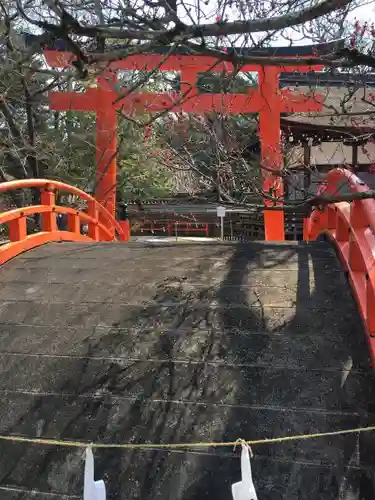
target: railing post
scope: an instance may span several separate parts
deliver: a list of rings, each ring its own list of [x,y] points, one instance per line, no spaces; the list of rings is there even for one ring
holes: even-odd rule
[[[74,214],[68,214],[67,221],[67,227],[68,231],[76,234],[80,234],[80,222],[79,211],[78,211]]]
[[[26,218],[21,212],[21,216],[18,218],[13,220],[8,223],[9,235],[9,240],[12,242],[20,241],[26,238],[27,236],[27,223]]]
[[[317,209],[312,214],[310,219],[309,226],[309,239],[312,240],[316,239],[322,226],[321,225],[321,213],[319,213]]]
[[[349,248],[348,259],[349,267],[352,272],[359,272],[366,273],[366,266],[364,261],[363,254],[359,245],[351,233],[349,240]]]
[[[127,220],[122,220],[118,221],[118,222],[122,229],[124,234],[122,238],[121,237],[121,241],[129,241],[130,239],[130,222],[127,218]]]
[[[99,241],[99,226],[98,228],[99,220],[99,212],[98,205],[96,201],[97,200],[89,200],[88,203],[88,215],[94,219],[94,222],[89,221],[88,224],[88,233],[89,237],[93,239],[95,241]]]
[[[41,203],[42,205],[50,207],[50,211],[46,212],[42,214],[42,231],[48,232],[52,232],[57,231],[57,224],[55,208],[56,198],[54,189],[47,185],[41,192]]]
[[[349,241],[349,229],[344,219],[341,217],[339,213],[337,213],[336,222],[336,238],[337,242],[345,242]]]
[[[356,200],[351,202],[350,211],[350,216],[351,226],[354,228],[364,228],[366,224],[366,217],[363,204],[361,200]]]
[[[364,259],[363,252],[360,245],[364,240],[363,235],[366,224],[366,216],[364,211],[362,202],[360,200],[351,202],[350,209],[350,226],[351,224],[349,242],[349,266],[354,271],[366,273],[366,265]]]
[[[310,219],[308,218],[304,218],[303,221],[303,241],[309,241],[309,235],[310,223]]]
[[[371,337],[375,337],[375,288],[374,290],[375,282],[375,267],[369,274],[366,274],[366,318],[367,322],[368,332]]]
[[[335,229],[336,225],[336,213],[334,207],[327,205],[324,209],[322,213],[320,215],[320,221],[319,219],[320,227],[329,230]]]
[[[327,213],[327,228],[330,230],[334,230],[336,227],[336,211],[334,206],[330,205],[326,207]]]

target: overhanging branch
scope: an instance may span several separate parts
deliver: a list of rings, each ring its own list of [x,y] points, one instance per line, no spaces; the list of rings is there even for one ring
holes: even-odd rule
[[[299,11],[295,13],[272,17],[268,19],[262,19],[195,25],[187,25],[181,22],[174,28],[167,30],[128,30],[121,27],[104,27],[100,25],[83,26],[77,20],[65,15],[61,20],[60,26],[45,22],[34,20],[27,16],[17,0],[17,5],[20,13],[24,19],[50,32],[60,30],[64,23],[69,33],[82,36],[93,37],[102,36],[114,39],[141,40],[152,40],[156,42],[172,42],[205,37],[216,37],[230,35],[246,34],[270,31],[277,31],[308,22],[346,7],[352,0],[326,0],[318,4]]]

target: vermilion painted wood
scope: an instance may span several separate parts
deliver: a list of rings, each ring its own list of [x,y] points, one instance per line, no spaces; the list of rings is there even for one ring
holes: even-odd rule
[[[114,61],[109,63],[109,69],[116,70],[142,70],[151,71],[157,68],[163,71],[181,71],[187,68],[192,69],[198,73],[202,72],[211,71],[219,72],[224,71],[233,71],[233,67],[232,63],[224,61],[219,63],[216,58],[206,56],[182,55],[138,54],[136,55],[131,55],[122,60]],[[73,53],[50,50],[46,50],[44,54],[48,65],[58,68],[69,67],[76,58]],[[322,64],[313,66],[304,64],[303,59],[311,56],[300,56],[295,58],[297,64],[284,66],[281,64],[277,67],[280,72],[298,72],[321,71],[325,68]],[[256,72],[261,70],[262,66],[258,64],[245,64],[240,70],[244,72]],[[267,61],[267,55],[263,59]],[[292,59],[289,55],[287,59]]]
[[[42,232],[30,235],[20,241],[5,244],[0,247],[0,266],[20,254],[29,250],[47,243],[59,241],[69,241],[84,242],[93,241],[88,236],[82,235],[75,235],[73,238],[72,234],[64,231],[51,232],[46,233]]]
[[[129,241],[130,239],[131,228],[130,227],[130,221],[128,220],[120,220],[119,223],[120,227],[121,226],[123,233],[123,240],[121,241]]]
[[[98,86],[95,95],[95,102],[92,102],[92,110],[96,110],[96,163],[97,167],[96,174],[97,184],[95,197],[99,203],[105,207],[114,219],[116,216],[116,195],[117,173],[116,157],[117,153],[117,116],[112,104],[113,100],[113,96],[108,93],[108,87],[114,85],[116,81],[116,76],[112,73],[106,72],[97,80]],[[107,221],[104,218],[103,222]]]
[[[78,211],[69,207],[57,206],[53,205],[49,206],[45,205],[35,205],[5,212],[0,214],[0,225],[23,218],[36,214],[47,214],[52,215],[60,213],[75,216],[78,220],[98,227],[104,236],[110,241],[113,239],[112,232],[105,226],[96,221],[98,220],[84,212]],[[76,231],[77,225],[74,232],[80,232],[80,225],[78,225],[78,231]],[[51,232],[56,232],[58,228],[54,228]],[[16,240],[10,239],[14,241],[22,239],[20,236]],[[43,230],[48,232],[48,229]]]
[[[268,171],[263,171],[264,181],[264,193],[281,199],[283,195],[282,181],[278,174],[282,167],[282,148],[280,142],[280,112],[304,112],[321,110],[323,97],[319,94],[313,98],[279,89],[279,72],[322,70],[323,66],[312,67],[303,64],[303,57],[296,58],[296,66],[243,65],[242,71],[254,71],[259,73],[259,82],[258,89],[249,89],[248,94],[199,94],[197,87],[198,73],[209,71],[233,71],[233,64],[226,62],[219,62],[214,57],[183,55],[138,54],[119,61],[110,63],[97,81],[97,88],[88,90],[82,94],[68,93],[51,93],[50,100],[51,108],[57,110],[95,111],[97,128],[97,188],[96,197],[114,216],[115,210],[116,176],[116,112],[162,112],[168,109],[177,112],[202,113],[214,110],[218,112],[233,113],[245,113],[256,112],[260,114],[261,155],[263,164],[268,167]],[[126,89],[113,91],[114,73],[117,70],[155,70],[180,71],[181,93],[169,93],[159,94],[132,92],[126,96]],[[265,240],[285,240],[283,210],[279,211],[265,211]],[[71,53],[55,51],[45,51],[46,62],[52,67],[66,67],[71,65],[75,57]],[[266,205],[272,204],[266,200]]]
[[[370,350],[371,362],[375,367],[375,199],[365,199],[349,202],[341,202],[325,206],[323,210],[315,209],[307,223],[306,234],[307,240],[314,240],[321,234],[327,235],[337,248],[338,254],[348,275],[349,281],[354,293],[360,314],[363,320]],[[347,169],[335,169],[328,174],[327,180],[322,186],[321,192],[331,196],[337,194],[343,185],[348,185],[353,192],[363,193],[371,189]]]
[[[13,181],[0,184],[0,192],[8,192],[16,189],[37,188],[41,189],[41,204],[10,210],[0,214],[0,224],[8,224],[10,242],[0,246],[0,264],[1,264],[27,250],[51,241],[112,241],[117,239],[121,241],[128,241],[130,232],[124,233],[122,227],[111,215],[108,210],[101,205],[92,197],[79,189],[57,181],[38,179],[26,179],[28,180]],[[56,205],[55,194],[57,190],[70,193],[87,202],[88,208],[87,212]],[[42,216],[42,231],[27,236],[27,217],[38,213]],[[68,214],[68,220],[67,231],[61,231],[57,229],[56,217],[57,213]],[[88,223],[89,235],[85,236],[80,233],[80,222]]]
[[[268,109],[268,102],[265,95],[251,88],[247,94],[199,94],[193,91],[181,100],[181,94],[175,92],[165,93],[132,93],[123,98],[118,97],[127,92],[124,87],[117,92],[108,91],[105,97],[108,101],[109,105],[119,111],[130,112],[161,112],[166,109],[176,112],[208,112],[213,110],[230,114],[255,112],[262,113]],[[101,89],[92,88],[83,93],[65,92],[50,92],[49,97],[51,108],[57,111],[71,110],[78,111],[91,111],[95,110],[98,102],[105,103],[101,96]],[[322,94],[317,94],[312,98],[286,91],[282,91],[274,97],[281,112],[311,112],[318,111],[322,108],[323,98]]]

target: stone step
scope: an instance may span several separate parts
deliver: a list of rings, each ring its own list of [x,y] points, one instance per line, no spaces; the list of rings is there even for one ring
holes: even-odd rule
[[[19,256],[17,261],[29,260],[54,259],[57,255],[60,259],[71,258],[75,259],[79,252],[79,260],[96,259],[98,255],[110,255],[112,260],[117,258],[122,260],[126,254],[136,258],[143,254],[161,257],[166,254],[175,255],[177,259],[186,259],[186,254],[207,257],[217,256],[234,253],[239,256],[244,255],[251,256],[261,254],[265,256],[273,256],[284,258],[297,253],[311,255],[318,257],[332,256],[333,252],[332,248],[325,243],[317,242],[312,242],[308,244],[295,242],[252,242],[248,243],[211,241],[204,242],[202,238],[202,242],[165,242],[161,241],[153,243],[134,242],[122,243],[115,242],[91,243],[52,243],[31,250]]]
[[[13,355],[3,354],[0,357],[0,371],[2,383],[2,390],[12,391],[65,393],[73,395],[84,394],[104,394],[152,399],[194,401],[232,405],[237,404],[278,407],[297,407],[321,409],[342,409],[356,411],[367,407],[375,397],[375,391],[371,372],[351,369],[345,378],[341,370],[314,370],[266,367],[262,366],[221,364],[213,362],[174,362],[170,360],[137,360],[67,357],[51,355],[47,356]]]
[[[195,267],[185,270],[178,267],[171,269],[167,266],[163,269],[143,266],[134,273],[131,266],[117,266],[115,272],[101,268],[97,275],[97,279],[105,286],[112,286],[117,289],[128,286],[154,286],[164,282],[169,283],[187,283],[198,287],[238,286],[244,287],[253,286],[271,286],[287,288],[294,288],[299,287],[312,289],[317,287],[331,290],[338,286],[345,292],[347,287],[344,274],[340,271],[331,267],[326,268],[321,272],[308,266],[300,269],[252,269],[247,272],[242,269],[231,270],[229,275],[227,268],[219,270],[214,268],[202,270]],[[73,269],[69,266],[63,267],[59,262],[59,268],[47,268],[31,267],[9,268],[0,274],[0,283],[7,285],[18,283],[25,288],[53,283],[57,285],[68,285],[73,288],[80,285],[89,287],[95,284],[89,269]]]
[[[345,370],[347,366],[354,370],[368,368],[368,351],[363,334],[350,335],[340,340],[337,335],[325,335],[319,332],[313,335],[287,333],[283,334],[222,331],[218,328],[190,330],[129,330],[99,327],[85,328],[54,328],[54,335],[51,335],[51,326],[31,327],[23,325],[0,325],[0,353],[72,356],[92,356],[125,360],[134,359],[174,360],[179,362],[200,361],[234,365],[243,364],[261,367],[286,368]]]
[[[183,266],[186,270],[189,266],[214,267],[218,269],[225,267],[243,269],[243,267],[252,268],[297,268],[299,264],[314,264],[323,267],[327,265],[338,267],[338,263],[331,248],[327,246],[282,245],[270,246],[262,244],[258,245],[225,245],[167,245],[151,247],[146,245],[130,246],[125,245],[109,246],[90,246],[85,249],[75,245],[73,250],[69,250],[69,244],[65,250],[65,244],[56,246],[48,245],[42,249],[25,253],[16,260],[6,266],[15,268],[28,266],[32,267],[38,265],[41,269],[55,266],[54,260],[58,257],[60,265],[69,266],[75,269],[97,269],[97,262],[101,262],[101,268],[105,270],[118,264],[119,267],[128,266],[132,263],[138,267],[172,268],[178,266]]]
[[[250,276],[246,284],[237,285],[221,284],[216,285],[191,283],[183,280],[167,280],[155,283],[139,283],[127,286],[114,284],[109,282],[101,283],[101,291],[99,295],[96,283],[80,283],[75,285],[58,283],[9,283],[0,290],[0,300],[6,300],[13,296],[15,301],[60,302],[68,303],[73,300],[82,303],[121,303],[125,305],[142,305],[175,306],[186,303],[191,307],[204,306],[261,306],[292,307],[303,301],[303,307],[320,308],[333,308],[342,296],[350,297],[349,287],[344,291],[339,287],[331,285],[330,293],[324,294],[315,293],[314,285],[307,282],[304,286],[280,286],[252,285]],[[355,308],[353,301],[350,307]]]
[[[138,257],[132,256],[108,260],[105,255],[101,256],[101,263],[100,268],[104,271],[118,267],[124,270],[130,269],[134,266],[140,269],[151,270],[151,269],[176,271],[180,266],[186,272],[196,269],[214,270],[219,271],[223,269],[234,271],[260,269],[273,269],[277,267],[280,270],[298,270],[300,266],[316,267],[320,270],[329,269],[341,269],[338,261],[330,255],[320,259],[311,258],[307,255],[303,258],[293,252],[290,257],[272,260],[261,255],[257,258],[252,258],[248,256],[236,256],[232,254],[221,256],[210,256],[204,257],[188,254],[183,257],[174,258],[167,255],[154,256],[146,254]],[[98,270],[97,260],[93,258],[82,259],[66,258],[60,258],[59,263],[60,267],[83,270]],[[12,266],[8,265],[5,270],[9,268],[26,270],[25,268],[36,269],[54,269],[54,259],[44,258],[40,260],[34,259],[25,259]]]
[[[310,307],[316,309],[331,309],[336,307],[337,301],[345,292],[340,291],[340,288],[332,288],[328,295],[315,294],[307,287],[301,290],[263,286],[256,287],[224,286],[202,286],[186,283],[170,283],[154,287],[150,285],[136,285],[118,288],[103,285],[99,296],[97,287],[94,283],[86,287],[84,284],[73,286],[50,283],[43,286],[30,283],[29,287],[14,284],[0,290],[0,300],[8,300],[11,292],[15,302],[37,302],[42,305],[44,302],[69,303],[73,297],[75,301],[87,304],[94,303],[101,304],[105,303],[112,304],[120,303],[124,306],[176,307],[185,304],[192,308],[213,307],[263,306],[270,307],[297,307],[297,301],[302,302],[304,308]],[[348,305],[354,312],[355,308],[354,302]],[[348,289],[345,296],[350,297]]]
[[[85,328],[99,326],[121,328],[152,329],[171,329],[182,328],[186,330],[197,327],[209,330],[213,327],[228,330],[268,331],[273,333],[278,331],[289,332],[298,331],[305,334],[328,331],[332,334],[363,335],[362,325],[358,315],[353,309],[352,303],[345,304],[345,308],[323,308],[311,309],[309,304],[299,304],[292,307],[262,306],[262,305],[218,307],[201,304],[172,306],[151,304],[147,306],[126,305],[119,303],[85,303],[65,302],[9,301],[0,303],[0,324],[19,324],[43,326],[51,325],[55,328],[73,326]]]

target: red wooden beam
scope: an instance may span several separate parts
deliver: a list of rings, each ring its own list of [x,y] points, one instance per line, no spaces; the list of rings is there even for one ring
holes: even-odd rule
[[[107,92],[108,99],[116,109],[129,112],[146,110],[148,112],[161,112],[167,109],[174,112],[202,113],[213,110],[230,114],[260,112],[269,104],[262,94],[256,90],[250,89],[248,94],[197,94],[192,92],[184,96],[179,93],[145,93],[134,92],[124,98],[119,98],[119,93],[126,91],[122,88],[119,92]],[[49,96],[51,109],[62,111],[70,110],[75,111],[95,111],[97,104],[97,89],[89,89],[84,93],[64,92],[51,92]],[[300,94],[291,93],[282,91],[279,99],[281,112],[312,112],[321,110],[324,96],[318,94],[311,98]]]
[[[97,89],[88,89],[87,91],[82,93],[66,92],[49,92],[49,98],[50,108],[57,111],[96,111],[97,99]]]
[[[127,111],[138,110],[145,110],[148,112],[161,112],[167,109],[175,112],[200,113],[214,110],[218,112],[225,112],[230,114],[239,113],[260,112],[264,105],[263,100],[258,91],[252,91],[247,94],[202,94],[198,95],[192,92],[185,96],[179,93],[164,93],[160,94],[148,93],[133,93],[123,99],[118,100],[118,94],[113,94],[117,109],[122,109]]]
[[[108,64],[102,63],[107,69],[116,70],[138,70],[153,71],[156,67],[162,71],[180,71],[188,69],[194,69],[197,73],[211,70],[214,72],[220,72],[225,71],[230,73],[233,69],[232,63],[228,61],[219,62],[216,58],[207,56],[181,55],[138,54],[136,55],[131,55],[121,60],[110,62]],[[53,67],[60,68],[69,67],[76,58],[73,53],[47,50],[44,54],[48,65]],[[277,66],[278,72],[298,72],[321,71],[325,66],[319,65],[314,66],[303,64],[304,57],[298,57],[296,60],[296,65]],[[258,64],[245,64],[241,69],[242,72],[256,72],[261,71],[262,66]]]
[[[323,65],[309,65],[303,64],[299,62],[295,65],[278,66],[278,71],[279,73],[290,72],[296,72],[300,73],[311,72],[319,72],[323,70],[325,66]],[[304,58],[298,58],[298,62],[299,61]]]

